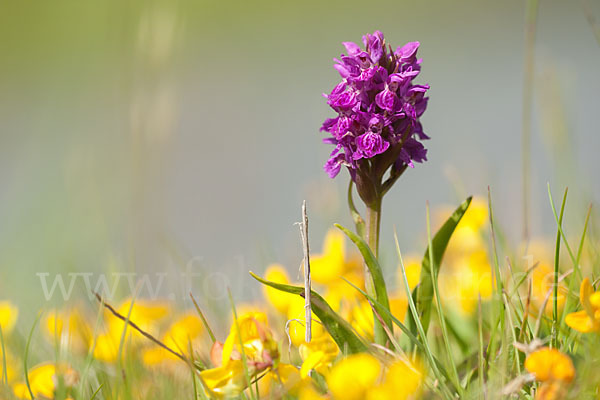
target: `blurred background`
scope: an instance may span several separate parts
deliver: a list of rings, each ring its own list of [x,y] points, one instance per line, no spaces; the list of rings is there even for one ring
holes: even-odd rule
[[[408,253],[425,251],[425,206],[457,205],[468,193],[487,197],[487,185],[491,187],[496,217],[509,242],[517,245],[523,236],[522,144],[524,86],[532,88],[531,153],[530,212],[531,236],[555,236],[555,226],[545,186],[550,182],[556,202],[568,184],[567,231],[580,232],[588,203],[599,200],[600,142],[600,47],[588,17],[600,17],[600,2],[540,0],[535,30],[533,79],[524,79],[526,1],[352,1],[112,1],[90,2],[57,0],[50,2],[3,2],[0,18],[0,297],[35,306],[45,302],[39,274],[76,273],[124,271],[179,277],[184,270],[219,279],[199,280],[192,290],[205,294],[230,286],[237,298],[251,298],[260,288],[246,276],[248,270],[260,271],[276,260],[295,272],[302,258],[298,227],[302,199],[308,200],[312,249],[319,251],[324,233],[335,222],[351,225],[346,205],[347,172],[332,180],[321,170],[331,148],[321,143],[320,123],[332,114],[321,94],[328,91],[340,80],[331,60],[343,51],[342,41],[360,42],[362,34],[380,29],[393,46],[420,40],[423,69],[418,81],[431,84],[429,108],[421,120],[428,135],[429,161],[407,172],[385,199],[382,233],[383,259],[388,268],[395,268],[392,230],[397,227],[401,248]],[[180,300],[188,295],[179,278],[164,282]],[[81,295],[86,291],[79,280],[74,290]]]

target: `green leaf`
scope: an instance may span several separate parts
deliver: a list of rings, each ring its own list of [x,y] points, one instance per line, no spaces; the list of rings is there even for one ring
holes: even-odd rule
[[[353,232],[338,224],[333,225],[346,234],[357,247],[361,254],[368,268],[372,278],[375,291],[375,299],[380,304],[388,311],[390,310],[389,305],[389,300],[385,282],[381,268],[376,258],[368,245],[363,239]],[[391,318],[386,314],[382,314],[382,318],[387,326],[392,330],[393,327]],[[385,330],[384,332],[379,322],[374,314],[375,327],[382,330],[382,337],[386,337]]]
[[[312,310],[332,337],[342,352],[345,348],[351,354],[367,351],[368,346],[359,336],[355,334],[350,324],[337,314],[319,294],[311,290],[311,302]],[[258,281],[266,285],[281,291],[298,295],[302,297],[304,293],[303,287],[278,283],[266,280],[258,276],[252,272],[249,274]]]
[[[435,276],[438,275],[443,256],[451,237],[460,221],[467,210],[472,200],[472,196],[470,196],[456,209],[435,235],[432,240],[431,253],[432,264],[430,261],[429,247],[426,249],[422,264],[419,286],[416,288],[417,292],[417,310],[425,333],[427,332],[430,320],[433,295],[433,283],[431,279],[431,268],[434,268]]]

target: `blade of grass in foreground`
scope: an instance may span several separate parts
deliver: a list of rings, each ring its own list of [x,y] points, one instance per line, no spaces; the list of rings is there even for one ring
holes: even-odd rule
[[[391,318],[394,324],[399,327],[411,342],[421,351],[427,355],[427,350],[424,345],[417,337],[413,335],[408,327],[407,327],[393,315],[390,311],[383,308],[374,298],[351,282],[344,278],[341,278],[347,283],[363,295],[378,312],[380,311]],[[432,355],[432,359],[429,361],[434,363],[441,374],[443,379],[448,382],[452,382],[446,371],[442,368],[442,364],[436,357]],[[435,377],[440,381],[440,377]],[[441,389],[437,388],[438,392]]]
[[[410,294],[410,289],[398,241],[396,231],[394,235],[397,253],[399,259],[404,285],[407,295],[410,310],[413,318],[412,318],[422,342],[424,351],[429,361],[434,374],[440,378],[442,377],[441,372],[437,365],[430,347],[427,340],[427,336],[418,314],[417,308]],[[443,389],[448,393],[444,393],[449,399],[454,397],[450,389],[444,384]],[[439,382],[444,382],[441,378]]]
[[[566,315],[570,312],[572,294],[575,290],[575,277],[571,276],[569,282],[567,295],[563,311],[561,314],[561,317],[559,326],[559,330],[562,330],[564,327],[565,319]],[[576,261],[577,265],[579,265],[582,253],[587,231],[592,209],[592,205],[590,203],[586,217],[583,230],[579,244]],[[564,351],[567,341],[563,341],[561,348]]]
[[[442,333],[442,337],[447,355],[451,368],[455,385],[459,393],[459,397],[463,397],[463,392],[455,362],[451,351],[445,319],[438,287],[438,278],[439,266],[436,265],[433,255],[433,246],[431,237],[430,214],[429,205],[427,202],[426,207],[427,239],[428,237],[428,254],[431,268],[430,269],[431,279],[437,312],[439,318],[439,322]]]
[[[40,313],[34,322],[31,329],[26,343],[25,352],[23,360],[24,371],[25,377],[25,382],[31,398],[31,400],[35,400],[35,397],[32,391],[29,380],[28,367],[28,358],[31,342],[36,326],[41,319],[42,313]]]
[[[352,354],[367,351],[368,346],[359,336],[355,334],[350,324],[335,312],[323,298],[315,291],[311,291],[311,300],[313,312],[319,319],[341,350],[347,349]],[[302,296],[304,293],[304,287],[282,284],[273,282],[263,279],[250,271],[251,276],[258,281],[268,286],[272,287],[281,291]]]
[[[472,197],[468,197],[452,214],[434,236],[431,242],[432,257],[430,257],[430,246],[426,251],[423,259],[419,286],[417,288],[417,309],[424,332],[428,330],[431,312],[431,302],[433,299],[433,286],[431,270],[432,265],[439,269],[445,251],[452,235],[458,224],[471,203]]]
[[[558,282],[559,272],[560,254],[561,236],[562,224],[567,197],[568,192],[568,188],[566,188],[563,196],[558,223],[558,227],[556,237],[554,264],[553,294],[553,315],[552,319],[551,342],[551,346],[556,348],[558,340],[557,334],[558,316]]]

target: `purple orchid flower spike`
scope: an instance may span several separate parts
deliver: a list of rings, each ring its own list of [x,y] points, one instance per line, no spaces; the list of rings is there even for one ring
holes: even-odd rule
[[[427,151],[420,141],[428,139],[419,120],[427,106],[429,85],[412,83],[421,71],[421,60],[416,57],[420,43],[415,41],[399,47],[392,53],[380,31],[362,36],[364,47],[352,42],[343,42],[347,54],[341,55],[334,66],[342,78],[341,82],[326,96],[328,104],[338,115],[326,120],[321,129],[331,135],[326,141],[336,146],[325,166],[325,170],[332,178],[338,175],[343,166],[347,168],[360,196],[367,205],[377,203],[404,170],[426,160]],[[384,174],[389,171],[390,175],[384,182]]]

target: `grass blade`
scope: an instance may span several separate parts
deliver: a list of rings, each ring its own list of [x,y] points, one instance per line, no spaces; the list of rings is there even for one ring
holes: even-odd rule
[[[424,332],[428,330],[431,312],[431,302],[433,299],[433,286],[431,268],[433,259],[433,264],[439,270],[443,256],[453,232],[471,203],[472,197],[468,197],[451,215],[435,235],[431,242],[431,258],[429,245],[426,251],[422,263],[420,283],[417,289],[417,316],[419,316]],[[434,271],[436,276],[438,271]],[[409,288],[407,292],[410,293]]]
[[[34,322],[31,329],[26,343],[25,352],[23,360],[24,371],[25,377],[25,382],[31,398],[31,400],[35,400],[35,397],[32,391],[29,380],[28,367],[28,358],[31,342],[36,326],[41,319],[42,313],[40,313]]]
[[[438,288],[438,277],[439,267],[435,262],[433,255],[433,245],[431,237],[431,230],[429,205],[427,202],[426,209],[427,235],[428,241],[428,251],[430,266],[430,273],[437,313],[439,318],[439,322],[442,333],[442,336],[448,360],[449,360],[453,376],[455,386],[457,387],[460,396],[462,397],[462,389],[456,365],[451,350],[445,321],[445,317],[441,303],[441,299]]]
[[[311,295],[313,311],[341,350],[347,349],[350,354],[367,351],[368,346],[354,331],[350,324],[335,312],[323,298],[316,292],[312,290]],[[288,285],[269,281],[262,278],[250,271],[252,277],[261,283],[279,290],[285,292],[302,296],[304,295],[304,288],[299,286]]]

